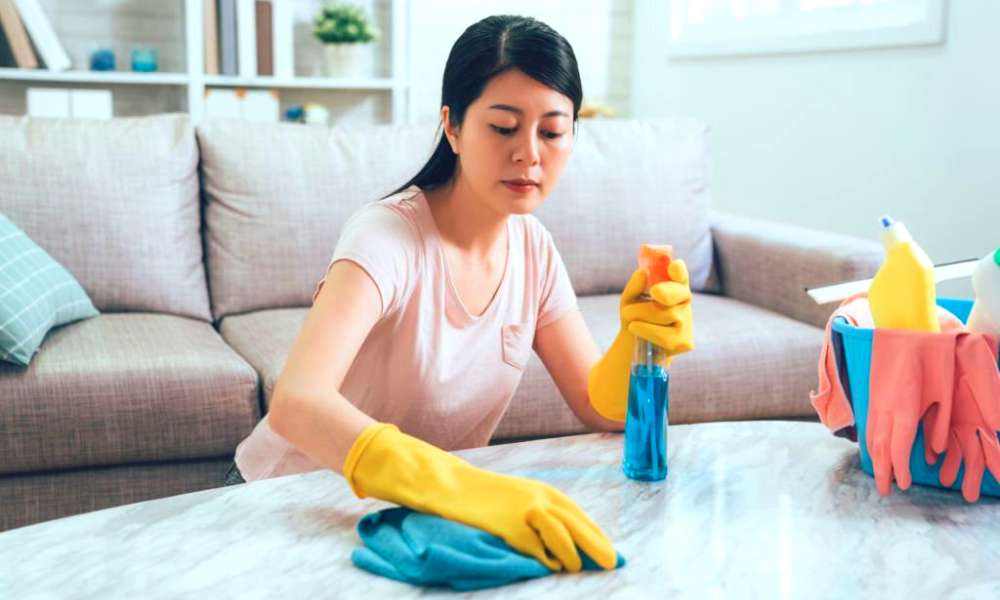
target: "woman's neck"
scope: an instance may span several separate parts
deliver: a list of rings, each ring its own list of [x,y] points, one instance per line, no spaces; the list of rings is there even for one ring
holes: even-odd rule
[[[502,239],[509,215],[498,213],[490,208],[489,204],[473,197],[475,192],[463,183],[463,179],[459,178],[425,193],[435,223],[441,236],[447,243],[472,256],[488,260],[497,254],[497,246],[507,242]]]

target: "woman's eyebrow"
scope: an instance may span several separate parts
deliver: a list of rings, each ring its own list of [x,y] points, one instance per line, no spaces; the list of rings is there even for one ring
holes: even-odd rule
[[[488,107],[491,109],[496,109],[503,110],[519,114],[523,114],[523,110],[517,107],[505,104],[495,104]],[[558,110],[555,110],[544,113],[542,117],[555,116],[562,116],[569,117],[570,115],[563,111]]]

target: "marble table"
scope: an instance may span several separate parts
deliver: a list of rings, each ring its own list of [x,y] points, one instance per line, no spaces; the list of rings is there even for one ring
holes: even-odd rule
[[[1000,598],[1000,500],[987,498],[967,506],[958,493],[919,487],[884,498],[877,495],[873,480],[860,470],[856,446],[813,423],[761,421],[673,426],[669,428],[669,478],[663,483],[632,482],[621,474],[622,435],[592,434],[488,447],[458,453],[476,465],[548,481],[574,497],[605,530],[629,562],[625,568],[612,572],[555,575],[476,594],[520,598],[823,598]],[[364,513],[388,506],[380,501],[355,499],[340,476],[324,470],[121,506],[0,533],[0,598],[376,598],[457,595],[446,590],[424,590],[371,575],[352,566],[348,555],[360,543],[353,527]]]

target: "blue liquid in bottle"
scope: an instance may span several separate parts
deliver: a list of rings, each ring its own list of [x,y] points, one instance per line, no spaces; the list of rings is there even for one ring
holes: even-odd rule
[[[665,357],[662,349],[640,338],[636,344],[636,355],[631,369],[625,430],[623,470],[628,478],[643,481],[657,481],[665,479],[668,473],[667,456],[667,435],[669,388],[669,373],[665,366]]]

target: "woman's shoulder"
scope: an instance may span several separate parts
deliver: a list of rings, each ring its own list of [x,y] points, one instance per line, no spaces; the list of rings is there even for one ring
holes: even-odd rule
[[[552,244],[552,236],[541,220],[533,214],[525,214],[512,217],[519,221],[526,240],[531,248],[545,248]]]
[[[409,205],[415,203],[419,196],[423,195],[421,188],[416,185],[410,185],[398,191],[383,197],[371,204],[392,205]]]
[[[371,201],[361,206],[350,216],[345,224],[345,230],[353,230],[362,229],[365,233],[376,235],[381,233],[391,236],[400,236],[399,241],[411,239],[416,240],[418,236],[421,212],[417,196],[422,192],[414,185],[406,189],[377,200]]]

